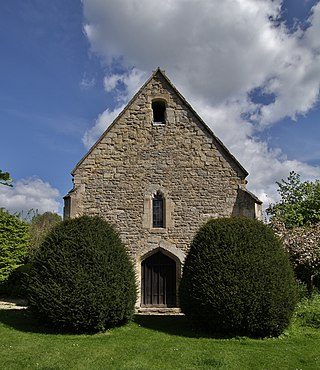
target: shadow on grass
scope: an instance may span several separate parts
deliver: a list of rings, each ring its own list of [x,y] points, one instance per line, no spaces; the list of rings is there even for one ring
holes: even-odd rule
[[[193,338],[204,338],[227,339],[231,337],[218,334],[206,331],[192,325],[185,316],[145,315],[135,315],[133,321],[140,326],[149,329],[165,333],[171,335]],[[38,321],[29,309],[0,309],[0,323],[4,324],[5,326],[13,328],[18,331],[25,332],[43,334],[51,334],[56,335],[60,334],[69,335],[77,335],[77,333],[57,329]]]
[[[34,316],[30,310],[26,309],[0,309],[0,323],[4,324],[5,326],[13,328],[19,331],[26,332],[44,334],[73,334],[69,332],[64,332],[60,330],[57,330],[44,324],[39,322]]]
[[[231,337],[221,335],[203,330],[192,325],[185,316],[148,315],[135,315],[134,322],[142,327],[166,333],[172,335],[187,337],[192,338],[205,338],[226,339]]]

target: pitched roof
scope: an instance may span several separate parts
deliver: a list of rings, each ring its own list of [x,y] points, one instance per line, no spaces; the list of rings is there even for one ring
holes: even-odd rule
[[[240,189],[243,191],[252,198],[255,202],[259,204],[263,204],[263,202],[254,194],[248,190],[246,189]]]
[[[209,127],[203,120],[196,112],[188,102],[177,89],[174,85],[166,75],[165,72],[158,67],[152,74],[150,77],[128,103],[124,109],[120,113],[99,138],[86,154],[77,164],[71,173],[73,175],[76,170],[98,145],[101,141],[108,133],[111,129],[125,113],[129,108],[136,98],[144,89],[152,79],[159,75],[163,77],[178,96],[197,119],[203,126],[203,127],[209,134],[213,139],[219,150],[231,160],[235,165],[243,174],[243,178],[247,177],[248,173],[240,163],[231,153],[223,143],[213,132]]]

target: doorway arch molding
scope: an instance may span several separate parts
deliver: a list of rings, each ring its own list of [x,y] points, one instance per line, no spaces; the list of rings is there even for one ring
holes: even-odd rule
[[[183,251],[173,246],[168,243],[161,243],[160,246],[155,247],[154,245],[149,247],[144,248],[136,259],[137,282],[139,287],[138,291],[137,304],[136,303],[137,308],[141,306],[141,297],[142,279],[141,281],[142,273],[142,262],[144,261],[156,253],[160,252],[170,258],[175,262],[176,266],[176,292],[178,292],[178,288],[181,278],[182,268],[186,255]],[[176,300],[177,306],[179,306],[178,297],[177,295]]]

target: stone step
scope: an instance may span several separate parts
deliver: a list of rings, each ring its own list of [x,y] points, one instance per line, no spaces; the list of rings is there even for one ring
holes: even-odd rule
[[[27,302],[25,299],[21,299],[7,298],[0,297],[0,309],[26,309],[27,307]]]
[[[177,307],[172,308],[162,307],[141,307],[136,309],[136,314],[139,315],[184,315],[181,311],[181,309]]]

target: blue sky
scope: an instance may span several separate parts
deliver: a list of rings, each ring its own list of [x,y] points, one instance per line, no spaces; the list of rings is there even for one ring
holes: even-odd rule
[[[227,0],[223,1],[167,0],[160,8],[155,0],[50,0],[9,0],[0,3],[0,112],[1,154],[0,169],[10,172],[14,181],[14,188],[0,188],[0,206],[15,211],[34,209],[62,212],[62,198],[72,187],[70,172],[116,115],[157,66],[166,70],[167,75],[195,109],[250,173],[248,188],[256,193],[266,204],[277,199],[275,182],[287,176],[292,169],[299,172],[304,179],[320,178],[319,120],[320,114],[319,94],[320,78],[320,1],[296,0]]]

